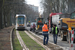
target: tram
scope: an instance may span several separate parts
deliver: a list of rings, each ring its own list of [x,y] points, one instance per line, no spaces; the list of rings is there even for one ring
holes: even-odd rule
[[[16,24],[15,29],[26,29],[26,15],[24,14],[16,14]]]

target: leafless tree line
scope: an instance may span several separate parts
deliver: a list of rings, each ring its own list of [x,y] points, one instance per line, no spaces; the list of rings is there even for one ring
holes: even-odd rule
[[[41,2],[42,6],[40,6],[44,9],[43,13],[43,17],[44,16],[48,17],[51,12],[56,13],[62,12],[63,13],[70,13],[74,11],[75,11],[75,0],[41,0]]]
[[[0,29],[5,27],[12,26],[12,24],[15,24],[15,15],[18,14],[25,14],[27,17],[27,21],[33,21],[31,20],[36,21],[34,20],[37,16],[35,15],[38,15],[38,12],[35,12],[27,5],[25,0],[0,0]],[[30,18],[31,18],[31,19],[30,20]]]

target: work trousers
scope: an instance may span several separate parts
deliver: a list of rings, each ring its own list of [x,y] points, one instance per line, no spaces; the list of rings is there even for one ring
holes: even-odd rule
[[[48,38],[49,40],[48,32],[43,32],[44,40],[43,38],[43,43],[44,45],[48,44]]]
[[[54,45],[55,44],[57,44],[57,34],[53,34]]]

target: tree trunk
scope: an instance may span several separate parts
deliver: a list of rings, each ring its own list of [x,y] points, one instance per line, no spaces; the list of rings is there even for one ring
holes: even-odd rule
[[[0,30],[2,27],[2,6],[3,0],[0,0]]]

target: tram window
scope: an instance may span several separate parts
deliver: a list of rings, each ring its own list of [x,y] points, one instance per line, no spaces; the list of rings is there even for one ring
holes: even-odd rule
[[[18,24],[24,24],[24,17],[18,17]]]

